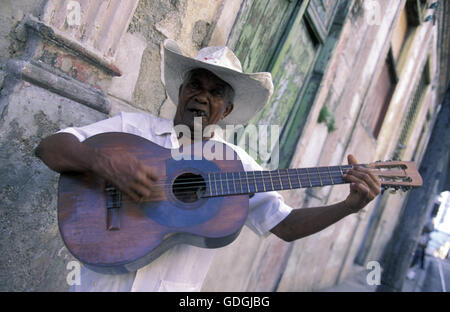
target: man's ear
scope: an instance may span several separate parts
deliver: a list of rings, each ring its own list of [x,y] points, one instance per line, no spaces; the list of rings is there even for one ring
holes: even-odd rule
[[[223,114],[222,120],[223,119],[231,113],[234,107],[234,104],[232,102],[228,102],[228,103]]]

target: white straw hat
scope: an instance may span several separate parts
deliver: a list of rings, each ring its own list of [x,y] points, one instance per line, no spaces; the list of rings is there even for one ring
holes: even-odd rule
[[[225,118],[219,122],[219,125],[234,124],[245,124],[261,110],[268,102],[273,92],[273,84],[270,72],[248,73],[243,73],[240,61],[228,47],[223,46],[207,47],[200,50],[196,58],[192,58],[185,56],[175,41],[167,38],[164,42],[164,76],[165,84],[168,95],[174,104],[178,105],[179,88],[183,82],[186,73],[191,70],[197,68],[202,68],[210,71],[227,83],[234,89],[235,96],[233,101],[234,107],[231,113]]]

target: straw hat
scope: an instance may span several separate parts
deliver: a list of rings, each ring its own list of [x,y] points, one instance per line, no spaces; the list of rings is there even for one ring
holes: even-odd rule
[[[248,73],[243,73],[240,61],[228,47],[222,46],[207,47],[200,50],[195,58],[185,56],[175,41],[168,39],[164,41],[164,76],[165,84],[168,95],[174,104],[178,105],[179,88],[182,83],[186,73],[192,69],[201,68],[208,70],[230,85],[234,90],[235,94],[233,111],[225,118],[219,122],[219,125],[234,124],[245,124],[263,108],[268,102],[273,92],[273,84],[270,72]]]

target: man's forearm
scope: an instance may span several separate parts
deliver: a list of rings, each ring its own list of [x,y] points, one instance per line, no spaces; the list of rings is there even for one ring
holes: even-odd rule
[[[285,219],[270,231],[285,241],[292,241],[318,232],[335,223],[336,222],[352,213],[352,210],[346,205],[345,201],[333,205],[311,208],[302,208],[293,210]]]
[[[36,156],[40,158],[49,168],[59,173],[66,172],[82,172],[91,170],[92,165],[96,156],[96,150],[78,141],[78,140],[74,135],[67,133],[59,133],[43,139],[35,151]]]

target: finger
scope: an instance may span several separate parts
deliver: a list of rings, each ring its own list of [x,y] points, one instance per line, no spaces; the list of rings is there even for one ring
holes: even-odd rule
[[[123,191],[133,200],[137,202],[140,202],[141,200],[141,196],[135,192],[130,188],[126,189]]]
[[[141,169],[144,174],[150,179],[154,181],[157,181],[159,177],[156,170],[154,168],[144,165],[143,165]]]
[[[142,197],[148,198],[149,196],[150,198],[151,192],[152,194],[151,189],[150,189],[143,185],[138,183],[133,183],[131,186],[132,190],[139,195],[140,195],[140,199]]]
[[[377,177],[371,172],[368,169],[360,167],[353,168],[355,169],[349,171],[348,174],[353,175],[362,180],[368,185],[375,194],[376,194],[380,193],[381,183]]]
[[[350,153],[347,157],[348,163],[352,165],[355,164],[357,164],[358,163],[355,157],[351,154]]]
[[[150,189],[152,188],[152,181],[145,172],[141,171],[140,170],[137,174],[135,182],[141,184],[147,188]]]
[[[349,182],[351,182],[351,183],[350,187],[351,191],[357,191],[361,193],[362,194],[366,194],[368,190],[368,196],[369,194],[371,198],[375,196],[375,194],[374,194],[370,191],[371,189],[366,183],[365,181],[358,178],[352,175],[347,175],[343,178],[345,179]]]

